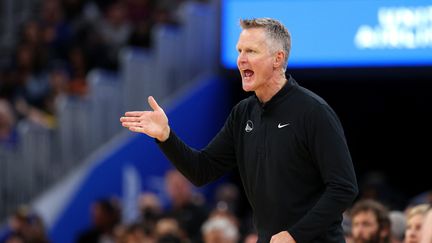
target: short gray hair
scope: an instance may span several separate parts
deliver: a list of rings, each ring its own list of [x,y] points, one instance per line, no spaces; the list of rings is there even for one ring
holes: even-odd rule
[[[285,54],[284,67],[288,66],[287,65],[291,47],[291,36],[288,30],[280,21],[270,18],[256,18],[252,19],[240,19],[240,26],[244,29],[259,28],[263,28],[268,36],[271,40],[275,41],[281,45]]]

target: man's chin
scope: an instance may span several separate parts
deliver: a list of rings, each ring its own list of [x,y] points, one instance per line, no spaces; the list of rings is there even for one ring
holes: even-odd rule
[[[245,92],[249,92],[253,91],[253,87],[250,85],[244,83],[243,82],[242,87]]]

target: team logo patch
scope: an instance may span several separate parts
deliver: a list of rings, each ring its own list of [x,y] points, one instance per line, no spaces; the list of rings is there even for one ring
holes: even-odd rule
[[[253,129],[253,122],[250,120],[248,120],[246,124],[245,131],[247,132],[251,132]]]

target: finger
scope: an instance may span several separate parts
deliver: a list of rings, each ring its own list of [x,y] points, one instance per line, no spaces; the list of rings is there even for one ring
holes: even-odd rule
[[[139,122],[141,120],[140,117],[121,117],[120,120],[122,122]]]
[[[137,122],[122,122],[122,126],[126,127],[130,127],[137,126],[135,127],[141,126],[141,123]]]
[[[146,133],[146,130],[145,129],[141,127],[133,126],[134,127],[129,127],[128,129],[133,132]]]
[[[162,109],[158,104],[155,99],[151,96],[148,97],[148,102],[151,107],[154,111],[158,111],[162,110]]]
[[[138,117],[144,114],[144,111],[128,111],[130,112],[126,112],[125,115],[125,116],[130,117]]]

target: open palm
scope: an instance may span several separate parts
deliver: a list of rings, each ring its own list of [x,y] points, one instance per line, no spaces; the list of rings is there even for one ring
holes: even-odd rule
[[[138,132],[146,134],[151,137],[155,138],[161,141],[164,141],[168,138],[169,134],[168,118],[162,108],[160,107],[151,95],[148,99],[149,104],[154,111],[134,111],[126,112],[124,117],[121,117],[120,120],[123,126],[134,132]]]

